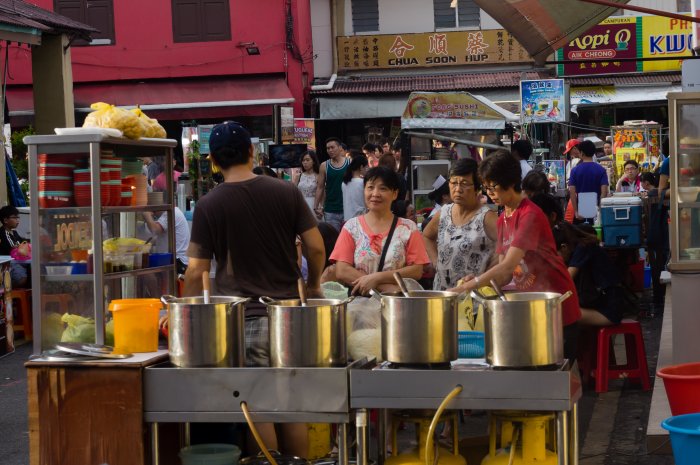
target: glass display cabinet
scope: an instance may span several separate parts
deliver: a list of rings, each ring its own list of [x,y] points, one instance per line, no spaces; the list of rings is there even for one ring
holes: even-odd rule
[[[34,326],[34,353],[52,349],[57,342],[94,342],[98,344],[111,343],[108,304],[112,299],[154,297],[175,293],[176,271],[174,213],[173,160],[172,151],[178,142],[170,139],[148,139],[132,140],[95,133],[83,134],[30,136],[23,139],[29,150],[29,162],[32,258],[31,262],[32,306]],[[161,172],[153,181],[153,192],[148,192],[148,180],[142,169],[145,163],[154,164],[152,172]],[[153,227],[154,220],[162,225],[162,229]]]
[[[700,195],[700,134],[700,93],[682,93],[668,93],[670,132],[670,157],[671,221],[670,239],[671,259],[669,266],[670,271],[689,271],[700,270]]]

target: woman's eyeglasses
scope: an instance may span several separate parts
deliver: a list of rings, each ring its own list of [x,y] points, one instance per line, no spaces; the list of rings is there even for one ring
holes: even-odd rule
[[[487,193],[489,193],[493,194],[495,191],[499,186],[498,184],[493,184],[492,186],[486,185],[484,185],[484,188]]]

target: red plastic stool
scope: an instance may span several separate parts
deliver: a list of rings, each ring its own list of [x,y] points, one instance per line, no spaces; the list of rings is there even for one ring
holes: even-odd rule
[[[615,379],[626,378],[639,381],[644,391],[651,389],[641,326],[638,321],[631,320],[624,320],[619,324],[598,329],[596,368],[594,372],[597,393],[607,392],[609,379]],[[617,365],[616,362],[610,363],[612,336],[617,334],[623,334],[625,338],[625,345],[627,360],[626,365]]]
[[[16,315],[19,315],[21,324],[13,324],[13,330],[22,332],[25,340],[29,341],[33,339],[32,319],[31,296],[31,289],[16,289],[11,291],[11,295],[13,310],[17,309]]]

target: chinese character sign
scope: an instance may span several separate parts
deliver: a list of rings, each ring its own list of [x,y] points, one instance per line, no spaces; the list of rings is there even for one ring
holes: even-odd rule
[[[566,122],[569,111],[568,95],[563,79],[550,79],[548,80],[537,80],[521,81],[520,85],[521,89],[521,105],[520,118],[522,123],[537,123]]]
[[[423,33],[391,34],[387,35],[338,37],[338,61],[341,69],[377,69],[451,66],[508,63],[525,63],[533,61],[527,52],[506,30],[494,30]]]

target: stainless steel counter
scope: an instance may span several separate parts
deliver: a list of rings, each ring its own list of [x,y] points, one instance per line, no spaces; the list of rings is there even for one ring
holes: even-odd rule
[[[358,431],[358,465],[366,465],[368,456],[367,409],[436,409],[448,393],[458,384],[464,389],[449,405],[449,409],[556,411],[560,465],[576,465],[578,461],[577,402],[581,395],[581,383],[576,370],[572,370],[567,362],[554,371],[499,371],[483,365],[459,363],[448,370],[392,369],[363,360],[341,368],[178,368],[166,363],[146,368],[144,375],[144,420],[153,425],[154,448],[157,452],[157,422],[245,422],[240,403],[245,400],[254,422],[325,422],[341,424],[341,463],[347,463],[346,426],[354,415]],[[377,438],[381,451],[384,435],[380,432]]]
[[[402,368],[390,368],[385,364],[369,369],[349,370],[350,382],[350,406],[356,413],[358,444],[358,465],[368,465],[368,448],[367,409],[437,409],[442,401],[458,384],[464,389],[448,404],[447,409],[516,410],[529,411],[554,411],[556,416],[557,451],[560,465],[578,465],[578,424],[577,403],[583,393],[577,367],[573,371],[568,361],[552,371],[512,370],[494,370],[488,366],[461,359],[448,370],[433,370]],[[381,421],[376,439],[379,444],[379,464],[384,464],[385,439],[384,426]],[[380,419],[386,418],[382,413]]]

